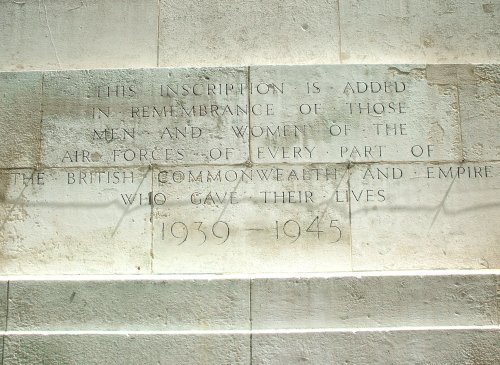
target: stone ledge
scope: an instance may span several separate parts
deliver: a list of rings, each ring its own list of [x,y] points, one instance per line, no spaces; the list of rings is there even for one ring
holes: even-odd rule
[[[395,276],[389,277],[385,276],[338,278],[302,278],[272,279],[255,279],[251,282],[252,329],[347,327],[426,326],[453,325],[487,325],[498,324],[497,312],[496,283],[498,276],[475,276],[454,275],[450,276]]]
[[[500,353],[497,348],[500,341],[500,330],[498,327],[482,330],[440,330],[369,332],[338,332],[279,334],[257,334],[252,336],[252,364],[329,364],[370,365],[405,364],[447,365],[484,364],[492,365],[500,363]]]
[[[250,325],[248,320],[249,306],[249,280],[200,280],[186,279],[188,280],[124,281],[9,281],[8,330],[73,330],[80,329],[127,330],[170,329],[174,330],[205,329],[248,329]]]
[[[3,313],[0,318],[8,331],[166,331],[285,330],[289,329],[389,327],[482,326],[497,325],[499,301],[497,297],[497,284],[500,279],[500,270],[468,271],[451,271],[340,273],[299,275],[202,275],[112,276],[0,277],[0,309]]]
[[[28,365],[37,364],[49,365],[64,364],[104,364],[108,365],[139,364],[188,364],[192,365],[223,364],[249,364],[250,350],[250,337],[246,335],[228,334],[206,335],[202,334],[192,335],[164,335],[160,334],[144,335],[136,335],[132,333],[117,335],[31,335],[23,336],[9,335],[4,338],[4,348],[3,365],[14,364],[19,365],[24,364]]]
[[[4,365],[41,363],[46,364],[74,363],[79,364],[201,364],[205,365],[254,364],[353,364],[357,365],[376,364],[418,364],[423,361],[428,365],[497,364],[500,360],[497,344],[500,339],[500,326],[469,327],[413,328],[296,330],[278,331],[241,331],[155,332],[97,332],[93,333],[63,332],[23,333],[7,332],[4,337]]]
[[[124,336],[131,335],[144,336],[153,335],[176,336],[203,336],[238,335],[278,335],[289,334],[346,333],[377,333],[400,332],[452,331],[495,331],[500,330],[500,325],[486,325],[482,326],[478,325],[458,325],[440,326],[399,326],[332,328],[333,327],[313,328],[262,329],[206,330],[101,330],[18,330],[0,331],[0,336],[6,337],[11,336],[117,336]]]

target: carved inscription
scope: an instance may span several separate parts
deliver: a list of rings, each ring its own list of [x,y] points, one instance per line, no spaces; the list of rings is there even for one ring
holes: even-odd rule
[[[40,244],[56,258],[59,244],[72,253],[71,238],[89,227],[96,246],[109,244],[119,251],[132,243],[141,259],[126,272],[137,272],[149,260],[153,272],[204,272],[323,271],[379,268],[370,258],[378,257],[383,268],[476,267],[486,260],[489,266],[498,267],[499,248],[490,249],[499,225],[490,225],[484,246],[474,248],[471,230],[480,229],[471,212],[478,209],[486,214],[482,223],[489,225],[498,212],[500,202],[492,191],[499,188],[498,161],[463,161],[457,86],[429,83],[423,67],[361,66],[293,66],[211,69],[176,69],[50,72],[44,76],[41,153],[40,169],[2,170],[1,175],[4,225],[0,234],[10,251],[16,252],[16,241],[33,248]],[[49,214],[42,205],[74,207],[71,226],[65,224],[66,215],[36,220],[36,214]],[[43,230],[43,235],[15,236],[19,230],[13,214]],[[88,208],[99,211],[99,229],[93,230],[95,216],[88,215]],[[426,261],[418,251],[419,244],[436,257]],[[470,255],[470,261],[453,262],[461,255]],[[58,244],[56,231],[65,232]],[[390,242],[391,231],[397,232],[394,243]],[[424,263],[412,265],[412,258],[417,258]],[[54,228],[49,235],[44,223]]]

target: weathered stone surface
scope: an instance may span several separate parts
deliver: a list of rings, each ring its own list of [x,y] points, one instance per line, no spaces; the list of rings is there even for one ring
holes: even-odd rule
[[[40,141],[42,82],[42,73],[35,72],[29,73],[6,73],[0,72],[0,127],[2,131],[0,135],[0,168],[33,167],[39,163],[40,153]]]
[[[26,91],[24,81],[39,74],[23,73],[4,74],[9,83],[4,96],[8,116],[22,110],[18,130],[0,149],[8,168],[33,164],[37,171],[3,169],[0,184],[2,207],[0,237],[4,273],[115,273],[148,272],[158,273],[303,272],[445,268],[499,268],[498,222],[498,125],[495,121],[498,78],[496,65],[322,65],[187,69],[140,69],[45,72],[43,84],[41,135],[35,117],[27,127],[19,127],[25,115]],[[10,118],[4,119],[8,130]],[[135,181],[128,178],[135,171]]]
[[[6,329],[7,319],[7,305],[8,297],[7,299],[8,286],[8,282],[5,280],[0,280],[0,330],[4,330]]]
[[[391,0],[375,3],[361,0],[351,1],[338,1],[323,0],[310,3],[293,0],[284,4],[278,1],[213,1],[209,3],[193,0],[183,2],[143,0],[139,1],[121,0],[119,7],[113,0],[66,0],[46,0],[35,2],[0,0],[0,70],[142,67],[167,66],[223,66],[269,64],[406,63],[496,63],[500,62],[498,24],[499,3],[494,2],[482,3],[463,0],[428,3],[423,11],[420,5],[409,0],[401,1]]]
[[[276,66],[250,67],[250,82],[257,86],[255,92],[250,95],[251,104],[267,105],[266,112],[251,117],[251,126],[245,135],[250,135],[253,163],[276,162],[347,162],[412,161],[461,161],[460,125],[458,111],[458,100],[455,83],[438,85],[426,79],[426,65],[326,65],[321,66]]]
[[[139,335],[135,334],[111,335],[76,335],[16,335],[6,337],[4,349],[4,365],[61,364],[107,364],[111,365],[136,364],[153,364],[168,365],[172,364],[207,365],[231,365],[235,364],[248,365],[250,361],[250,335],[188,335],[150,334]]]
[[[500,274],[498,274],[497,277],[497,303],[498,319],[498,323],[500,326]]]
[[[380,2],[361,0],[340,0],[341,48],[341,62],[347,63],[498,63],[500,59],[500,40],[498,28],[500,5],[497,1],[483,2],[462,0],[452,1],[430,1],[423,4],[408,0],[387,0]]]
[[[46,73],[44,84],[44,111],[43,116],[42,163],[49,166],[106,166],[169,165],[211,163],[223,164],[244,163],[248,157],[248,143],[235,135],[231,128],[231,123],[248,124],[248,116],[236,107],[247,108],[248,100],[246,93],[247,74],[245,68],[226,68],[222,69],[163,69],[131,70],[103,70],[60,72]],[[59,144],[61,139],[65,141],[64,145]]]
[[[462,124],[462,136],[464,148],[464,158],[469,161],[477,161],[500,160],[500,123],[498,119],[500,112],[500,69],[499,65],[477,65],[473,66],[465,66],[459,67],[460,73],[459,77],[460,111]],[[500,4],[497,4],[498,9],[500,12]]]
[[[481,329],[477,328],[469,330],[457,329],[451,330],[409,330],[366,332],[339,331],[322,333],[291,333],[269,334],[254,334],[252,344],[252,364],[258,365],[265,364],[295,365],[300,364],[348,364],[353,365],[420,364],[436,365],[477,364],[500,364],[500,353],[497,346],[500,341],[500,329]]]
[[[27,281],[14,280],[10,283],[9,322],[9,331],[44,330],[51,331],[76,330],[142,330],[218,330],[249,329],[250,324],[249,311],[249,280],[220,279],[209,279],[203,278],[191,279],[187,277],[183,280],[166,279],[146,280],[109,280],[90,281],[82,280],[60,281],[45,280]]]
[[[258,330],[274,329],[382,327],[471,325],[496,325],[497,321],[496,277],[492,275],[440,275],[418,276],[408,275],[404,276],[364,276],[276,278],[256,279],[252,280],[252,328]]]
[[[146,196],[151,188],[151,173],[146,169],[132,169],[128,170],[112,169],[52,169],[48,170],[0,170],[0,179],[2,190],[0,205],[0,221],[2,225],[0,232],[1,249],[0,254],[0,273],[5,274],[22,274],[35,273],[60,274],[83,273],[150,273],[151,224],[149,218],[150,208],[146,206],[132,207],[126,204],[129,200]]]
[[[480,162],[461,164],[441,164],[358,165],[350,170],[350,186],[356,190],[369,189],[385,197],[384,201],[351,198],[351,222],[353,249],[353,270],[377,270],[467,268],[500,268],[500,236],[499,215],[500,197],[498,193],[500,186],[499,172],[500,164],[495,162]]]
[[[265,165],[250,167],[240,166],[231,168],[206,166],[187,168],[155,169],[153,197],[159,202],[153,207],[154,249],[153,273],[177,272],[185,273],[198,272],[209,273],[232,272],[270,272],[350,270],[350,240],[348,203],[333,201],[333,189],[345,190],[347,186],[347,172],[343,165],[312,165],[281,166]]]
[[[115,0],[60,0],[18,1],[0,0],[0,70],[57,69],[125,67],[151,67],[157,65],[157,44],[158,4],[156,0],[121,0],[118,6]]]
[[[160,0],[159,66],[210,66],[229,65],[339,63],[339,38],[338,7],[336,2],[328,0],[321,0],[313,2],[306,2],[295,0],[284,2],[274,0],[230,1],[214,1],[209,4],[198,0],[190,0],[182,2],[170,0]]]

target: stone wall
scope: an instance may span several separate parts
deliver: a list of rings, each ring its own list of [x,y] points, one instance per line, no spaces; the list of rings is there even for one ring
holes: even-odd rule
[[[118,6],[115,0],[18,0],[0,0],[0,69],[7,70],[98,68],[111,68],[260,65],[291,64],[386,63],[500,63],[499,21],[500,3],[496,0],[473,1],[461,0],[432,1],[390,0],[380,1],[358,0],[338,0],[288,1],[276,0],[228,1],[120,0]]]
[[[228,364],[317,364],[499,365],[500,361],[500,61],[500,1],[322,0],[177,1],[167,0],[0,0],[0,276],[0,364],[8,364]]]

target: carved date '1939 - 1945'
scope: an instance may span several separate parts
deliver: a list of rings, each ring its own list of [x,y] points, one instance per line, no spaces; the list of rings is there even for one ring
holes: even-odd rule
[[[273,227],[267,231],[274,232],[276,240],[286,239],[290,243],[294,243],[302,237],[311,240],[323,240],[323,236],[328,243],[336,243],[340,241],[342,237],[342,231],[339,225],[339,219],[329,219],[326,223],[322,221],[322,217],[316,216],[309,222],[303,223],[294,219],[290,219],[283,221],[276,220]],[[182,245],[191,237],[190,241],[202,245],[208,241],[216,240],[219,246],[227,242],[231,234],[231,230],[229,222],[219,220],[211,225],[201,221],[190,222],[176,221],[169,223],[162,222],[161,228],[162,240],[166,240],[168,236],[175,241],[177,245]],[[265,231],[267,229],[253,228],[246,231]]]

